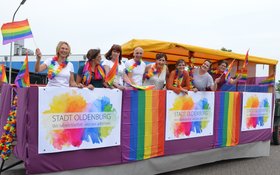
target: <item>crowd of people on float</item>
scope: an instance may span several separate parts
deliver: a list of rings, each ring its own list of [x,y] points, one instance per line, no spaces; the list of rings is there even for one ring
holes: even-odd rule
[[[101,64],[101,56],[100,49],[90,49],[86,55],[87,60],[84,65],[79,67],[79,68],[75,82],[73,64],[67,59],[71,52],[71,47],[66,41],[60,41],[56,48],[56,55],[52,58],[48,58],[40,65],[42,54],[39,48],[36,49],[36,56],[37,60],[35,66],[35,72],[41,72],[48,69],[48,82],[47,87],[73,87],[93,89],[96,88],[117,88],[121,90],[132,89],[130,85],[133,84],[139,86],[148,86],[153,85],[155,90],[159,90],[166,89],[174,91],[177,94],[183,93],[187,94],[190,91],[212,91],[221,90],[222,85],[226,83],[224,72],[228,65],[228,63],[223,60],[219,62],[216,70],[210,70],[212,62],[209,60],[205,60],[201,66],[192,69],[191,76],[186,69],[186,62],[182,59],[180,59],[176,62],[175,69],[170,72],[167,65],[168,56],[162,52],[155,55],[155,62],[147,65],[142,59],[144,52],[143,48],[139,47],[134,48],[133,58],[123,63],[122,60],[122,49],[120,45],[114,44],[105,55],[105,59]],[[114,65],[116,60],[118,62],[116,75],[112,85],[110,85],[105,81],[106,77]],[[227,82],[234,85],[241,77],[239,76],[235,79],[231,79]]]

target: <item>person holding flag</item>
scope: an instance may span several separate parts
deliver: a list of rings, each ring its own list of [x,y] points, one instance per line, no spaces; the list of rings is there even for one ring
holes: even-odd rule
[[[106,75],[106,83],[112,88],[117,88],[121,90],[123,90],[127,88],[124,86],[124,82],[123,77],[125,74],[125,66],[123,62],[122,64],[122,50],[120,45],[114,44],[110,49],[105,55],[105,59],[102,64],[104,67]]]
[[[241,75],[239,75],[234,79],[229,76],[228,75],[228,80],[226,77],[227,72],[225,71],[229,71],[230,74],[230,69],[231,69],[227,62],[224,60],[220,60],[216,69],[210,71],[210,74],[215,82],[216,78],[217,80],[217,91],[220,91],[223,85],[227,82],[231,84],[236,84],[241,77]],[[232,63],[231,66],[233,65]]]
[[[35,72],[41,72],[47,70],[48,70],[48,82],[47,87],[80,87],[81,89],[82,85],[81,84],[77,84],[74,79],[74,68],[72,63],[67,60],[68,56],[70,55],[71,51],[70,45],[66,42],[64,41],[60,41],[57,46],[56,49],[56,54],[53,58],[49,58],[46,60],[41,64],[40,63],[41,57],[42,59],[42,54],[39,48],[36,49],[36,58],[37,60],[35,66]]]

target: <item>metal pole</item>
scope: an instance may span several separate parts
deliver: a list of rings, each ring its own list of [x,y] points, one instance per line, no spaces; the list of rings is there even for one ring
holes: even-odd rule
[[[11,78],[12,64],[12,50],[13,46],[12,48],[13,41],[11,44],[10,42],[10,58],[9,62],[10,60],[9,67],[9,84],[11,84]],[[21,6],[22,5],[24,4],[26,0],[22,0],[22,1],[16,10],[13,15],[12,22],[14,22],[15,16],[17,12]]]

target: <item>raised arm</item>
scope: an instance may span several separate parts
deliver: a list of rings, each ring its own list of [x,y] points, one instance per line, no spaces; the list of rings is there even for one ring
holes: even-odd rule
[[[37,48],[36,51],[36,59],[35,68],[35,72],[41,72],[47,69],[47,65],[43,63],[43,64],[40,65],[40,61],[42,57],[42,54],[39,48]]]

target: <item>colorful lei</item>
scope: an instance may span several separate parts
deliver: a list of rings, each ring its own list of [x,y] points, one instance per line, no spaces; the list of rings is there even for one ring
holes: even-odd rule
[[[7,124],[3,127],[4,131],[4,132],[1,137],[0,143],[0,147],[1,157],[3,160],[7,160],[11,154],[13,149],[13,145],[12,144],[16,137],[16,123],[17,105],[17,95],[16,95],[13,100],[9,114],[8,118],[7,119]]]
[[[163,69],[157,69],[157,64],[155,64],[152,66],[151,67],[148,71],[148,72],[145,73],[145,78],[148,79],[149,79],[153,76],[157,74],[160,74],[162,70]]]
[[[177,68],[176,70],[175,77],[173,84],[174,87],[181,87],[181,86],[183,79],[184,73],[183,73],[179,76],[178,77],[179,72]]]
[[[66,60],[60,64],[59,63],[59,67],[54,71],[55,62],[59,61],[58,60],[58,57],[56,56],[54,57],[53,58],[50,65],[48,69],[48,78],[51,79],[52,79],[61,72],[62,69],[67,66],[68,62],[68,60]]]
[[[126,74],[130,73],[128,72],[132,72],[132,70],[138,66],[139,65],[140,65],[142,60],[138,61],[135,61],[135,63],[127,68],[125,70]]]

